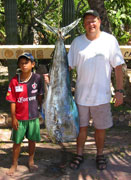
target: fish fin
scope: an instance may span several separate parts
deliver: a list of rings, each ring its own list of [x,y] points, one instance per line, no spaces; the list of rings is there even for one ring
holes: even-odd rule
[[[81,19],[82,18],[80,18],[76,20],[72,23],[66,26],[61,28],[60,30],[63,37],[69,32],[78,24]]]
[[[56,34],[58,33],[58,29],[54,27],[50,27],[52,26],[46,24],[46,23],[39,20],[40,19],[35,18],[37,22],[38,22],[43,25],[46,29]]]

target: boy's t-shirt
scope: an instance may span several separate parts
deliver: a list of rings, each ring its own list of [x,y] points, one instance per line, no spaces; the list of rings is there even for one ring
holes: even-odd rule
[[[39,117],[38,104],[37,96],[39,95],[43,95],[43,84],[41,76],[38,74],[32,73],[32,75],[30,79],[26,82],[21,82],[20,83],[19,78],[20,80],[19,75],[14,76],[10,82],[8,90],[6,97],[6,99],[7,101],[16,103],[16,118],[19,120],[26,120],[37,119],[35,118]]]

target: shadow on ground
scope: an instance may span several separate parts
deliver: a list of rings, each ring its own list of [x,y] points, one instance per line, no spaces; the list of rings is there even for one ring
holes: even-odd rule
[[[30,173],[27,166],[28,160],[28,144],[26,138],[22,144],[20,157],[19,158],[19,163],[17,171],[13,177],[6,176],[6,173],[11,164],[12,156],[12,142],[9,140],[11,132],[10,128],[1,127],[0,130],[0,180],[33,180],[37,179],[42,180],[130,180],[131,178],[131,139],[130,141],[131,133],[131,127],[114,127],[107,131],[107,138],[105,144],[105,152],[108,159],[108,165],[107,170],[102,171],[102,172],[96,169],[95,158],[96,150],[94,140],[94,129],[90,127],[88,140],[87,140],[84,153],[84,162],[79,169],[74,171],[69,168],[69,163],[76,150],[76,144],[74,140],[74,142],[64,143],[64,149],[60,145],[51,143],[50,139],[49,139],[45,129],[41,127],[41,133],[42,139],[40,143],[37,143],[35,158],[35,161],[38,166],[38,171],[34,173]]]

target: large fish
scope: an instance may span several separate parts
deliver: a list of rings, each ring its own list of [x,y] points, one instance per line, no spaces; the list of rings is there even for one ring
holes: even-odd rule
[[[77,20],[65,27],[63,27],[59,29],[52,27],[41,21],[37,19],[36,20],[44,26],[48,30],[53,32],[58,36],[55,46],[54,54],[53,58],[53,62],[50,73],[50,83],[48,89],[45,105],[45,124],[49,135],[52,141],[56,143],[57,142],[66,142],[71,141],[78,136],[79,130],[79,120],[77,107],[74,100],[72,96],[70,83],[69,72],[68,62],[67,58],[67,54],[64,43],[64,38],[67,33],[71,30],[79,23],[80,19]]]

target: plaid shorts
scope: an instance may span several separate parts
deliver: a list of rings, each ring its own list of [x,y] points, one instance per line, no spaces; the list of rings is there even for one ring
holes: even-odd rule
[[[39,120],[37,117],[36,119],[30,120],[18,120],[19,125],[18,130],[16,130],[12,129],[11,140],[13,140],[16,144],[20,144],[24,139],[25,137],[29,140],[37,142],[41,141],[40,140],[40,127]]]

